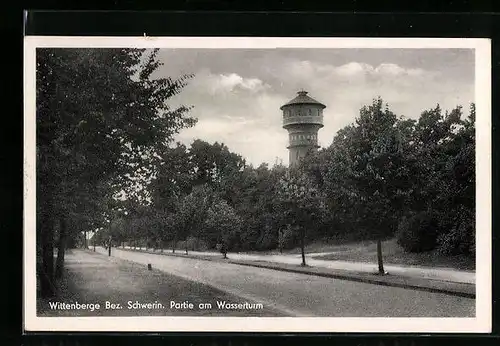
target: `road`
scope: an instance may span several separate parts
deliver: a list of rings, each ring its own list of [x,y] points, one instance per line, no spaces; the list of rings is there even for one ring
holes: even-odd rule
[[[193,281],[205,284],[247,300],[262,303],[267,308],[279,311],[289,316],[355,317],[470,317],[475,315],[475,300],[438,293],[434,293],[348,281],[246,266],[228,263],[206,261],[198,259],[129,251],[113,248],[112,256],[145,265],[150,264],[156,269]],[[98,247],[97,251],[106,254],[106,250]]]

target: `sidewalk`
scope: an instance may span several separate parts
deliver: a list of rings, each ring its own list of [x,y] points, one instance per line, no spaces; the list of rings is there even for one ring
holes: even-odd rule
[[[301,260],[301,255],[264,255],[237,253],[228,253],[228,259],[224,260],[219,252],[201,252],[189,251],[189,256],[211,261],[224,261],[235,264],[265,268],[347,280],[390,286],[450,294],[470,298],[475,298],[475,273],[473,272],[450,269],[384,264],[387,275],[377,275],[378,265],[370,263],[320,260],[312,258],[318,254],[312,253],[306,255],[306,267],[300,266]],[[186,257],[184,250],[179,249],[175,254],[170,249],[164,250],[163,255]],[[154,251],[150,248],[149,253],[163,254],[158,250]],[[125,248],[134,251],[147,251],[143,248],[134,250],[125,246]]]

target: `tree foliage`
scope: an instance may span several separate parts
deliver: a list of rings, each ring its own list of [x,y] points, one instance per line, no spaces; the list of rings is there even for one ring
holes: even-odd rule
[[[207,241],[209,246],[213,248],[217,246],[217,244],[223,244],[229,251],[240,250],[240,238],[239,238],[242,225],[242,220],[240,216],[236,214],[235,210],[223,199],[218,199],[209,207],[204,227],[205,232],[203,238]]]

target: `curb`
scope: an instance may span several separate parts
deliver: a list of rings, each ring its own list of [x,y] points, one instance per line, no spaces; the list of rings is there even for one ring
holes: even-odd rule
[[[228,263],[261,268],[276,270],[287,272],[297,273],[337,279],[351,281],[373,284],[384,286],[394,287],[424,291],[435,293],[440,293],[462,297],[475,299],[476,295],[475,293],[449,289],[420,285],[411,284],[402,282],[394,282],[367,277],[344,274],[337,273],[317,272],[290,268],[286,268],[268,265],[244,262],[229,261]],[[399,276],[393,278],[401,280],[406,280]],[[430,279],[422,279],[426,281]],[[468,285],[467,283],[462,285]]]
[[[229,259],[225,260],[217,258],[212,258],[200,256],[195,256],[189,257],[182,254],[149,252],[144,250],[120,249],[126,251],[131,251],[147,253],[159,255],[178,257],[196,259],[215,262],[221,262],[252,267],[268,269],[301,274],[351,281],[393,287],[445,294],[472,299],[476,299],[475,289],[475,285],[463,283],[450,283],[450,285],[462,285],[466,287],[474,286],[473,293],[466,290],[455,290],[450,288],[446,288],[426,285],[419,285],[406,282],[408,279],[401,276],[393,276],[388,280],[379,279],[362,275],[356,275],[336,272],[312,271],[308,270],[282,267],[270,264],[254,263]],[[428,279],[421,279],[427,282],[441,283],[443,281]],[[399,280],[399,282],[391,281],[391,279]]]

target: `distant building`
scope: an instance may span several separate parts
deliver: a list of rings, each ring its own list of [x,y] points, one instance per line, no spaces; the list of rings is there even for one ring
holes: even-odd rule
[[[306,91],[299,91],[298,96],[279,108],[283,111],[283,128],[287,130],[289,135],[289,144],[287,148],[289,149],[289,167],[293,166],[297,164],[301,158],[305,156],[310,151],[319,149],[317,133],[319,129],[323,127],[323,109],[327,107],[319,102],[308,96]]]

